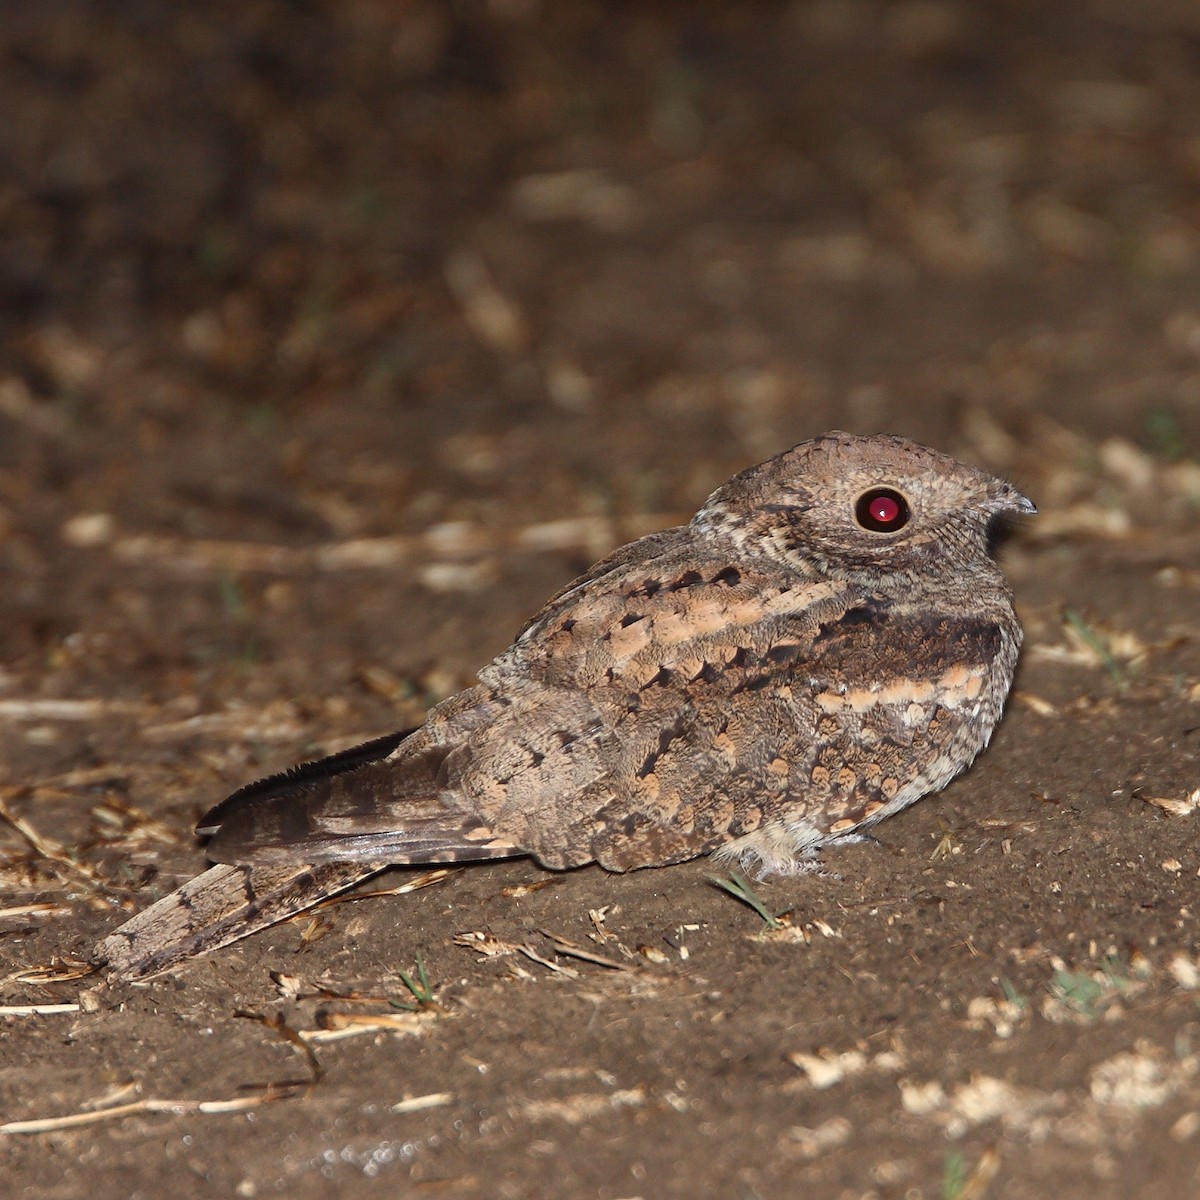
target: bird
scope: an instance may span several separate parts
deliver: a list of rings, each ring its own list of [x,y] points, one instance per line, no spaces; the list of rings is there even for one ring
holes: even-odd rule
[[[824,848],[852,839],[952,780],[986,747],[1004,708],[1023,636],[1010,589],[991,551],[997,525],[1038,510],[1013,484],[902,437],[832,432],[801,443],[735,475],[712,493],[690,522],[621,546],[553,596],[468,688],[435,705],[417,730],[394,733],[244,787],[210,810],[196,827],[215,866],[124,923],[95,948],[114,979],[147,978],[291,915],[393,864],[453,864],[526,855],[553,872],[595,863],[611,872],[666,866],[708,854],[762,877],[805,871]]]

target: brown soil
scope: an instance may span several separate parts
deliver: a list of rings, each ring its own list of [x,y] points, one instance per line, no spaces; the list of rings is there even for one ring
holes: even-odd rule
[[[1177,1198],[1200,1194],[1200,535],[1200,23],[1193,5],[844,0],[789,4],[405,3],[39,3],[9,6],[0,29],[0,556],[0,799],[0,1105],[0,1124],[78,1115],[84,1123],[0,1134],[4,1192],[27,1197],[260,1196],[1030,1198]],[[907,433],[1018,479],[1044,513],[1001,549],[1029,635],[1015,696],[992,749],[955,785],[825,862],[827,873],[755,885],[781,930],[711,883],[705,862],[614,878],[594,869],[553,877],[522,862],[463,870],[417,893],[345,903],[258,936],[145,987],[108,987],[73,966],[120,919],[204,866],[189,826],[212,801],[254,776],[406,724],[470,678],[550,592],[615,542],[682,517],[733,470],[831,426]],[[324,1042],[300,1034],[388,1012],[419,956],[437,1003]],[[620,965],[606,966],[556,950],[557,937]]]

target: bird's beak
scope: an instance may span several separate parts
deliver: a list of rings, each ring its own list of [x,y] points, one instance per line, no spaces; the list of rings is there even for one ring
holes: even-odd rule
[[[1012,513],[1020,515],[1036,515],[1038,510],[1034,502],[1012,485],[1007,483],[1003,483],[997,488],[992,507],[996,513]]]

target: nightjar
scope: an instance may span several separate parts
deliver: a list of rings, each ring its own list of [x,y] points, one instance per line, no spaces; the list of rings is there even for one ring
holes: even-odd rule
[[[554,870],[596,862],[612,872],[669,864],[713,852],[760,873],[788,873],[833,840],[860,832],[942,786],[968,766],[991,737],[1009,690],[1022,636],[1009,589],[988,548],[997,518],[1037,511],[1012,485],[899,437],[832,433],[798,445],[732,478],[713,493],[691,522],[623,546],[554,596],[468,689],[435,706],[419,730],[391,735],[243,788],[210,811],[198,824],[216,866],[114,931],[96,950],[118,977],[148,976],[309,906],[389,864],[452,863],[525,854]]]

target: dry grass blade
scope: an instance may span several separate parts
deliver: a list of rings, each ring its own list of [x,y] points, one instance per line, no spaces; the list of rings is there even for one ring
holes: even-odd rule
[[[125,562],[144,562],[188,576],[254,573],[283,575],[313,572],[339,573],[348,570],[389,570],[416,562],[467,562],[495,554],[499,549],[528,554],[555,553],[575,549],[594,558],[622,542],[680,523],[686,515],[678,513],[645,513],[618,520],[604,516],[586,515],[504,529],[491,528],[481,523],[458,521],[435,525],[419,534],[356,538],[297,548],[282,545],[109,532],[102,542],[114,557]]]
[[[525,957],[555,973],[560,974],[568,978],[578,978],[578,972],[572,968],[564,966],[544,957],[527,944],[516,945],[517,951]]]
[[[120,535],[110,541],[110,549],[116,559],[126,562],[153,562],[156,566],[170,568],[184,574],[237,573],[252,571],[275,573],[288,573],[308,568],[311,564],[311,554],[280,545],[235,542],[212,539],[191,539],[151,535]]]
[[[48,902],[38,902],[1,908],[0,909],[0,919],[21,916],[55,916],[71,914],[73,910],[70,906]]]
[[[455,1094],[451,1092],[439,1092],[406,1098],[390,1106],[390,1111],[395,1114],[409,1113],[449,1105],[456,1099]]]
[[[80,1127],[118,1119],[139,1113],[206,1114],[218,1114],[240,1112],[288,1098],[300,1089],[299,1085],[294,1085],[257,1095],[210,1101],[174,1100],[148,1098],[104,1109],[83,1111],[56,1117],[31,1119],[0,1124],[0,1135],[36,1134]]]
[[[0,1016],[16,1016],[47,1015],[81,1011],[80,1005],[75,1003],[54,1004],[8,1005],[0,1006]]]
[[[109,763],[98,766],[74,768],[43,780],[44,785],[70,790],[95,786],[101,784],[111,784],[128,779],[138,774],[141,768],[131,764],[113,764]]]
[[[398,1035],[415,1036],[424,1033],[429,1021],[438,1019],[441,1014],[429,1011],[419,1012],[398,1012],[379,1014],[359,1014],[335,1012],[328,1012],[321,1015],[322,1028],[300,1031],[298,1035],[307,1046],[322,1044],[368,1034],[385,1033]]]
[[[143,713],[146,707],[140,703],[113,699],[32,699],[9,698],[0,700],[0,718],[15,720],[51,720],[84,721],[100,719],[106,716]]]
[[[67,866],[74,866],[62,845],[42,835],[25,819],[12,812],[6,799],[0,797],[0,818],[6,822],[27,841],[34,851],[42,857]],[[16,789],[6,789],[10,794],[17,794]]]
[[[1143,796],[1139,797],[1143,802],[1155,806],[1172,816],[1181,817],[1190,815],[1200,809],[1200,787],[1183,798]]]
[[[440,883],[462,868],[441,868],[425,872],[393,888],[376,889],[332,896],[313,907],[310,911],[316,913],[327,907],[361,900],[403,895]]]
[[[280,1040],[295,1048],[305,1060],[310,1072],[310,1079],[304,1084],[296,1084],[290,1083],[285,1086],[312,1086],[319,1082],[323,1074],[323,1069],[312,1048],[299,1031],[286,1024],[281,1015],[270,1016],[244,1011],[237,1011],[234,1016],[256,1022],[277,1035]],[[267,1090],[276,1085],[267,1084]]]
[[[361,1004],[388,1005],[394,1003],[393,997],[357,991],[353,989],[339,986],[329,980],[319,980],[311,984],[300,977],[271,970],[270,976],[282,998],[294,1001],[314,1000],[329,1001],[345,1004]]]
[[[975,1168],[963,1182],[961,1189],[957,1192],[956,1200],[982,1200],[999,1171],[1001,1164],[1000,1155],[994,1147],[988,1147],[983,1153]]]
[[[500,895],[506,898],[512,899],[530,895],[549,887],[558,885],[562,882],[561,878],[551,877],[503,887],[500,890]]]
[[[87,961],[68,958],[55,959],[51,964],[43,967],[26,968],[4,979],[4,983],[13,982],[40,985],[54,983],[69,982],[88,977],[96,973],[95,965]]]
[[[1049,717],[1058,715],[1058,709],[1056,705],[1042,697],[1027,691],[1017,690],[1012,693],[1013,699],[1024,704],[1039,716]]]
[[[135,840],[154,842],[165,845],[176,845],[179,839],[178,830],[152,817],[145,810],[109,793],[102,802],[91,809],[91,814],[100,826],[106,826],[116,831],[111,836],[127,845]]]
[[[144,738],[169,740],[174,738],[207,735],[236,737],[244,741],[258,741],[272,743],[290,742],[303,735],[304,728],[291,705],[282,702],[263,707],[253,718],[237,707],[215,712],[197,714],[183,719],[146,725],[141,732]]]
[[[490,932],[480,931],[464,931],[455,935],[452,944],[475,951],[483,959],[510,955],[517,952],[519,948],[517,944],[500,939]]]
[[[636,969],[633,965],[604,956],[571,942],[559,935],[543,930],[543,936],[547,938],[556,953],[596,964],[610,969],[622,971],[631,971]]]
[[[84,882],[92,893],[94,901],[104,908],[110,908],[114,905],[102,895],[106,886],[104,882],[93,870],[77,860],[64,846],[40,833],[32,824],[12,811],[5,797],[0,796],[0,818],[7,823],[28,842],[31,847],[41,858],[65,869]],[[23,789],[3,789],[9,796],[20,793]]]

